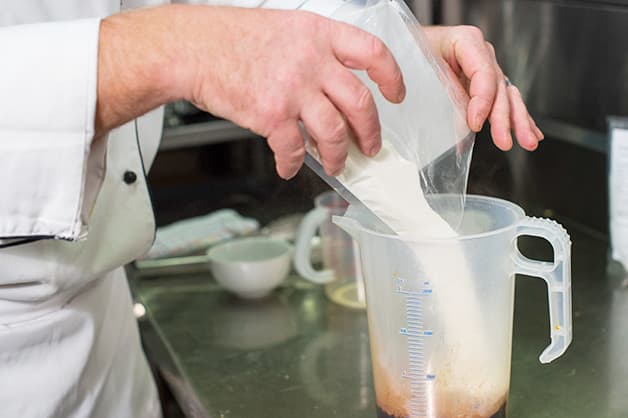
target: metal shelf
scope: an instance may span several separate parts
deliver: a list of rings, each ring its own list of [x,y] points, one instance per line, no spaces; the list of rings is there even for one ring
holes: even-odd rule
[[[169,150],[193,147],[210,144],[239,140],[244,139],[259,138],[257,135],[250,131],[225,120],[215,120],[206,122],[180,126],[164,128],[162,140],[160,144],[160,150]]]
[[[568,123],[548,118],[537,117],[537,123],[546,136],[577,145],[598,152],[607,153],[608,147],[608,135],[604,132],[595,131],[587,129]]]

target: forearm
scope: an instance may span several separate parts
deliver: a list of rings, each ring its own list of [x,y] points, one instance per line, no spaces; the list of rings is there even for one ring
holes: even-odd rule
[[[183,98],[185,94],[185,80],[188,67],[185,62],[186,58],[181,52],[181,33],[186,6],[165,6],[109,16],[101,22],[99,38],[98,61],[97,105],[95,123],[95,136],[100,137],[108,131],[129,121],[163,104]]]

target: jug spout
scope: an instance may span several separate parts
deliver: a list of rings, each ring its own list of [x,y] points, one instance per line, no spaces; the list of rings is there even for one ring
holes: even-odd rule
[[[355,220],[346,216],[332,216],[332,222],[338,226],[346,232],[355,240],[359,242],[359,232],[361,225]]]

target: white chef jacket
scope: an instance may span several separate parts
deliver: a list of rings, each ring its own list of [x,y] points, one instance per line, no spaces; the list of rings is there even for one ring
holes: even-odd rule
[[[146,252],[154,237],[154,218],[144,175],[155,156],[161,134],[163,109],[155,110],[111,132],[107,137],[93,142],[96,95],[97,57],[99,19],[127,8],[163,3],[167,0],[23,0],[4,3],[0,9],[0,186],[0,397],[0,418],[85,417],[157,417],[161,413],[154,383],[141,347],[123,266]],[[338,6],[338,0],[208,0],[212,3],[252,7],[301,8],[326,14]]]

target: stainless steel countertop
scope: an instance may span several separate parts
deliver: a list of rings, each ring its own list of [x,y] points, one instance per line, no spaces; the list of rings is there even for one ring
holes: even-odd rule
[[[148,356],[171,387],[185,413],[191,416],[225,418],[271,417],[275,418],[316,417],[375,418],[375,412],[365,312],[349,310],[328,302],[322,289],[291,275],[286,285],[266,299],[255,302],[242,301],[222,291],[208,273],[130,279],[136,299],[145,305],[147,313],[140,323]],[[540,365],[537,357],[548,342],[547,296],[544,282],[522,276],[517,278],[512,371],[509,410],[511,418],[628,418],[628,289],[622,286],[622,272],[609,273],[607,266],[607,242],[602,238],[567,225],[573,240],[573,292],[574,342],[564,357],[549,365]],[[544,243],[531,239],[522,243],[523,252],[530,256],[545,258],[551,255],[551,249]]]

